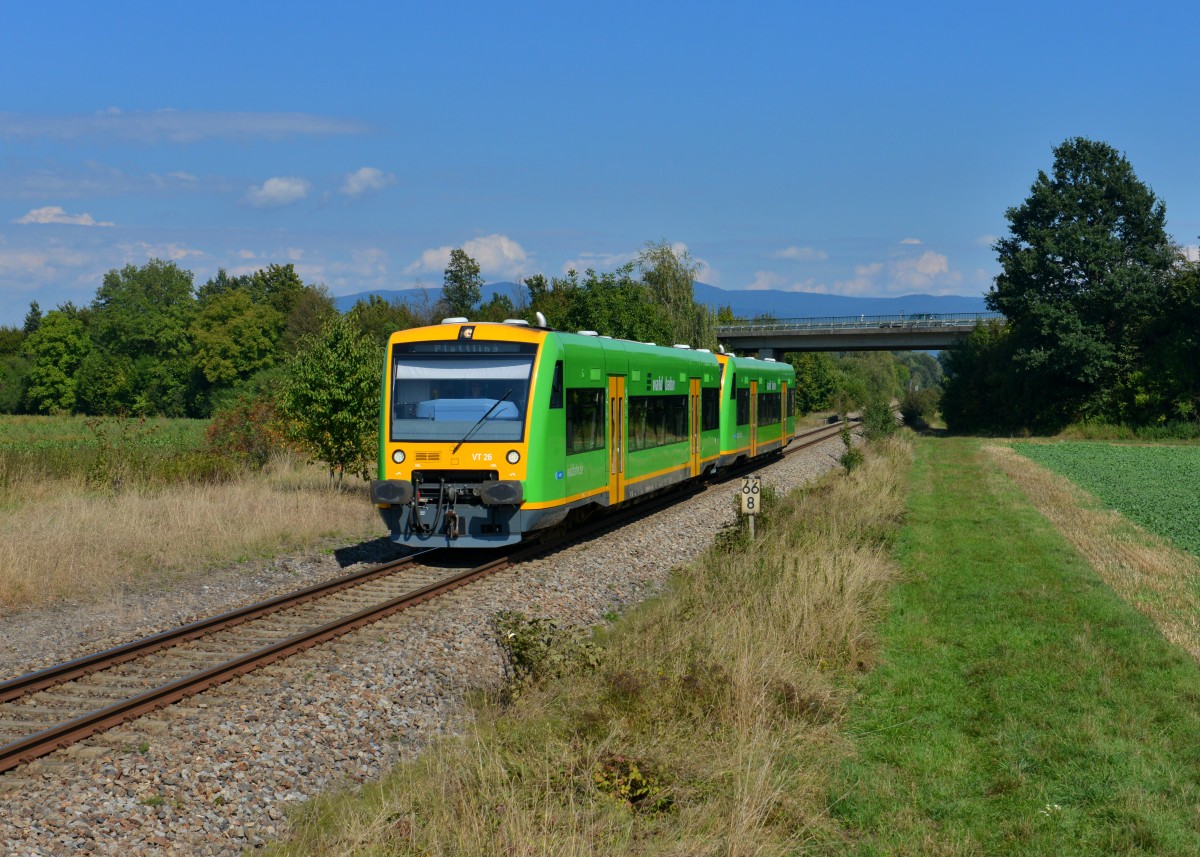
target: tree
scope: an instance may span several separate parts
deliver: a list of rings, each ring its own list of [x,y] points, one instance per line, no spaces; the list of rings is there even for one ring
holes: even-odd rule
[[[194,365],[210,385],[230,385],[274,364],[276,360],[276,344],[283,326],[283,320],[279,312],[267,303],[254,303],[246,290],[236,289],[225,292],[209,301],[199,312],[191,326]]]
[[[35,332],[42,321],[42,314],[38,302],[36,300],[31,301],[29,309],[24,320],[23,331],[26,335]]]
[[[402,300],[387,301],[381,296],[372,294],[366,299],[358,300],[347,315],[354,326],[369,339],[380,346],[385,346],[391,334],[396,331],[408,329],[417,325],[417,319],[407,305]]]
[[[36,330],[25,339],[25,352],[31,362],[27,378],[26,399],[29,408],[36,413],[72,413],[76,404],[76,377],[78,369],[92,347],[83,322],[75,312],[58,309],[47,313]]]
[[[1005,212],[1011,234],[994,244],[1002,269],[987,297],[988,308],[1004,313],[1011,327],[1012,361],[1021,392],[1018,417],[1026,426],[1053,429],[1078,418],[1098,417],[1118,421],[1134,416],[1137,397],[1144,392],[1139,382],[1148,329],[1163,307],[1175,254],[1165,230],[1165,206],[1135,174],[1127,158],[1106,143],[1074,137],[1055,148],[1052,176],[1040,171],[1025,202]]]
[[[453,316],[469,317],[473,309],[481,300],[483,280],[480,274],[480,266],[462,248],[456,248],[451,251],[450,260],[444,271],[443,298],[447,305],[449,313]]]
[[[634,261],[648,289],[650,300],[662,308],[669,327],[666,344],[680,343],[712,349],[716,348],[715,315],[706,306],[696,303],[694,296],[695,277],[701,266],[691,258],[688,250],[677,250],[663,241],[646,245]]]
[[[106,274],[92,304],[90,333],[98,349],[115,357],[125,357],[133,363],[129,409],[132,414],[182,416],[187,412],[188,386],[191,373],[191,342],[189,328],[196,309],[192,273],[169,261],[152,259],[140,268],[130,265]]]
[[[1011,329],[1003,322],[995,319],[978,323],[968,338],[940,353],[943,371],[941,411],[949,429],[956,432],[996,431],[1011,430],[1022,422],[1019,414],[1027,412],[1013,372]]]
[[[831,356],[822,352],[794,352],[788,356],[797,373],[795,389],[797,406],[802,413],[806,413],[831,407],[837,383],[837,371]]]
[[[328,465],[331,481],[336,472],[339,482],[346,471],[367,478],[375,457],[379,406],[380,369],[378,348],[354,327],[350,320],[339,314],[327,320],[319,336],[305,339],[284,385],[281,404],[296,439],[312,457]]]

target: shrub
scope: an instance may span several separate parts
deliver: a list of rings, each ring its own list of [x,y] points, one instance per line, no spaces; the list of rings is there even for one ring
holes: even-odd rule
[[[892,436],[897,428],[894,409],[890,401],[884,398],[879,398],[867,403],[862,412],[862,417],[865,437],[869,440],[879,440]]]
[[[926,388],[922,390],[909,391],[901,400],[899,409],[905,424],[913,428],[927,427],[930,422],[936,414],[940,401],[940,392],[935,388]]]
[[[273,454],[288,446],[280,416],[273,397],[263,395],[252,397],[240,397],[216,413],[207,432],[207,441],[210,452],[227,456],[255,470],[262,469]]]

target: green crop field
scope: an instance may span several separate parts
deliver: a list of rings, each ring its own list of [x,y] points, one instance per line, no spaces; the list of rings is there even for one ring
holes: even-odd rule
[[[91,484],[112,484],[153,481],[210,481],[225,474],[230,468],[206,450],[205,432],[209,424],[208,420],[157,418],[149,419],[28,416],[0,416],[0,483],[7,484],[29,478],[79,478]]]
[[[1146,529],[1170,540],[1181,549],[1200,556],[1200,446],[1146,446],[1083,442],[1066,442],[1050,444],[1019,443],[1014,446],[1018,452],[1066,477],[1101,501]]]

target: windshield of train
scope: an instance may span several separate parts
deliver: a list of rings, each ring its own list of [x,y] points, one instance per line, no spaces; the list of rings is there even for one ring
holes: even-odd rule
[[[523,436],[531,373],[538,345],[512,342],[464,341],[398,343],[393,349],[391,367],[392,398],[391,441],[442,441],[457,442],[482,420],[470,436],[470,441],[518,441]]]

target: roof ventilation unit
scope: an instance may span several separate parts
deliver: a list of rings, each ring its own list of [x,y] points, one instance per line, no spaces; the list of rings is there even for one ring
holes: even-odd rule
[[[446,324],[467,323],[468,319],[465,317],[448,317],[443,319],[441,323]]]
[[[764,362],[769,362],[773,363],[778,362],[773,358],[768,358],[770,357],[766,358],[762,358]]]
[[[598,336],[598,332],[591,330],[581,330],[577,331],[578,335],[596,337]]]
[[[510,325],[529,326],[529,322],[523,319],[509,318],[511,319],[504,319],[503,323]]]
[[[698,348],[697,351],[701,353],[706,353],[710,354],[713,352],[709,349],[705,348]]]
[[[687,350],[691,350],[691,346],[687,344],[678,344],[678,343],[671,346],[676,349]]]

